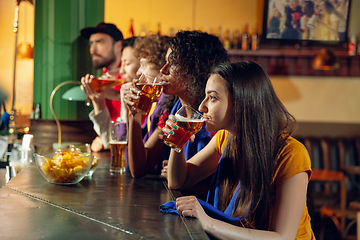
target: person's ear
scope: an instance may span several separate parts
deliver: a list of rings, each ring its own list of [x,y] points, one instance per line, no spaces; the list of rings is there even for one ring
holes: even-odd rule
[[[120,41],[115,42],[115,52],[118,52],[116,53],[120,52],[121,53],[123,49],[122,48],[122,41],[118,40]]]

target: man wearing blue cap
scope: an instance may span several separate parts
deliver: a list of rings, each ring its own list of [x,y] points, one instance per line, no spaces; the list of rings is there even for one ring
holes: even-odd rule
[[[102,22],[95,27],[90,27],[82,29],[80,33],[84,37],[89,40],[90,52],[92,59],[93,66],[98,69],[103,68],[103,73],[108,72],[112,74],[115,73],[117,79],[120,79],[119,68],[121,65],[122,45],[123,35],[119,29],[114,24]],[[120,115],[120,103],[119,94],[121,86],[117,86],[112,89],[107,89],[101,93],[93,94],[89,94],[89,98],[91,99],[94,109],[89,115],[89,117],[94,124],[94,129],[100,137],[96,137],[91,145],[91,149],[96,152],[104,149],[102,137],[103,139],[107,136],[102,136],[102,132],[107,132],[101,129],[109,125],[107,124],[100,124],[102,119],[103,111],[109,111],[112,120],[116,120]],[[81,79],[83,85],[91,81],[90,74],[88,74]],[[84,91],[84,86],[81,87]],[[105,148],[109,148],[106,145]]]

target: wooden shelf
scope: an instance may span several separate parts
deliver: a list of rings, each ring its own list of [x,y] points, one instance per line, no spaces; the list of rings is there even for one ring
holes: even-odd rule
[[[356,77],[360,76],[360,55],[353,56],[349,56],[346,51],[334,51],[338,59],[340,67],[336,70],[325,71],[312,69],[312,63],[314,58],[318,52],[318,50],[306,50],[284,49],[261,49],[256,51],[246,50],[234,50],[232,49],[227,51],[231,62],[247,60],[257,62],[266,70],[269,75],[284,75],[307,76],[337,76]]]

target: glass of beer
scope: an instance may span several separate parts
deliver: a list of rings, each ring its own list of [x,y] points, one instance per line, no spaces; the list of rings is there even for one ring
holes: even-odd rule
[[[109,132],[110,138],[109,144],[110,142],[111,161],[110,172],[115,173],[124,173],[126,169],[126,162],[124,157],[125,149],[126,146],[128,142],[128,134],[127,125],[126,121],[119,119],[115,121],[111,121]]]
[[[180,153],[185,144],[190,140],[191,136],[198,132],[202,127],[204,120],[202,114],[189,106],[184,105],[176,112],[175,117],[177,120],[176,124],[179,129],[174,130],[172,135],[168,135],[164,142],[169,146],[173,148],[176,152]]]
[[[92,79],[90,83],[88,85],[87,90],[88,90],[92,93],[98,92],[107,88],[111,88],[121,84],[125,82],[123,79],[116,79],[109,75],[103,74],[105,75],[103,75],[99,77],[92,77]]]
[[[160,75],[156,76],[156,77],[148,75],[147,75],[143,73],[138,80],[136,84],[137,88],[141,89],[140,90],[138,94],[139,98],[138,99],[134,99],[134,104],[132,107],[133,110],[136,110],[140,112],[145,115],[147,115],[151,108],[153,102],[157,99],[158,99],[161,93],[163,88],[161,82]]]
[[[125,82],[123,79],[116,79],[116,75],[119,71],[119,69],[115,69],[115,70],[106,73],[98,77],[91,75],[91,82],[88,84],[84,85],[85,91],[86,94],[90,94],[102,91],[108,88],[112,88]],[[85,105],[90,106],[91,102],[89,98],[88,96],[88,98]]]

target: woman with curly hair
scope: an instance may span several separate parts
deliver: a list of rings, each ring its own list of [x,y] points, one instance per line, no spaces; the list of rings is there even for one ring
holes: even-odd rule
[[[174,106],[170,110],[170,114],[174,114],[184,103],[194,108],[197,108],[204,96],[204,89],[208,78],[212,69],[221,63],[228,61],[227,53],[222,44],[217,37],[198,31],[180,31],[172,38],[165,58],[166,62],[160,71],[162,72],[163,93],[167,96],[175,96],[178,98]],[[129,152],[129,167],[133,177],[141,177],[146,174],[158,164],[168,159],[170,149],[158,137],[162,135],[162,121],[143,146],[140,142],[141,137],[140,124],[141,114],[134,111],[130,111],[129,118],[129,142],[128,146]],[[191,157],[204,147],[210,141],[210,133],[203,128],[196,134],[195,141],[187,143],[184,149],[187,158]],[[130,109],[133,104],[133,100],[136,96],[137,90],[134,85],[131,92],[124,97],[125,102]],[[161,119],[168,116],[165,110],[165,114]],[[162,99],[157,103],[162,105]],[[166,172],[161,174],[166,178]]]
[[[305,146],[291,136],[295,126],[295,119],[285,108],[276,94],[269,78],[265,71],[257,64],[253,62],[224,63],[215,68],[208,81],[205,90],[206,95],[199,107],[199,111],[203,112],[207,131],[218,131],[207,146],[186,162],[184,154],[171,150],[168,165],[168,185],[171,190],[191,186],[214,173],[214,177],[205,203],[193,196],[177,197],[176,202],[170,202],[160,207],[168,212],[177,211],[180,215],[197,218],[205,231],[213,237],[220,239],[315,239],[310,222],[310,218],[306,204],[306,197],[308,182],[312,174],[310,158]],[[166,135],[171,134],[176,125],[175,115],[170,115],[163,130]]]
[[[155,138],[150,136],[156,135],[159,119],[164,111],[170,111],[176,100],[175,96],[167,95],[163,93],[161,94],[158,102],[153,105],[148,115],[143,115],[136,111],[132,111],[128,104],[132,104],[131,99],[136,97],[136,91],[140,91],[135,87],[136,79],[134,83],[126,83],[122,89],[122,98],[124,102],[123,106],[127,107],[128,115],[127,119],[129,123],[129,133],[127,157],[130,171],[133,177],[140,177],[150,172],[153,172],[157,170],[156,165],[160,160],[157,156],[162,150],[162,143]],[[152,76],[159,76],[161,67],[165,64],[165,56],[169,47],[170,38],[166,36],[156,35],[150,35],[136,39],[135,44],[134,54],[140,61],[140,67],[137,72],[138,77],[144,74]],[[150,145],[151,147],[157,154],[145,154]]]

